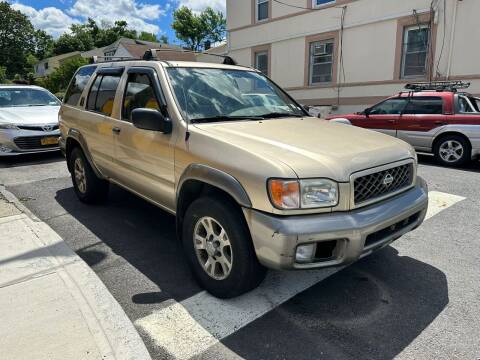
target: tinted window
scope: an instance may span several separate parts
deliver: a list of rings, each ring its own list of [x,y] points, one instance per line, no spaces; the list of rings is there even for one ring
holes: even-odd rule
[[[379,104],[372,107],[370,113],[372,115],[381,115],[396,114],[400,114],[404,108],[406,104],[407,100],[404,98],[395,98],[393,99],[389,99]]]
[[[96,69],[95,65],[87,67],[80,68],[74,76],[70,85],[66,92],[64,99],[64,103],[71,105],[76,106],[81,95],[90,78]]]
[[[442,98],[438,97],[416,97],[418,98],[413,97],[410,100],[405,109],[403,113],[406,114],[443,114],[443,103]]]
[[[123,119],[130,120],[132,111],[137,108],[150,108],[159,110],[160,108],[158,101],[156,97],[152,82],[149,76],[145,74],[129,74],[125,95],[123,102]]]
[[[87,104],[87,109],[104,114],[104,115],[111,116],[116,92],[120,79],[120,75],[107,75],[101,76],[100,74],[95,81],[90,91]]]

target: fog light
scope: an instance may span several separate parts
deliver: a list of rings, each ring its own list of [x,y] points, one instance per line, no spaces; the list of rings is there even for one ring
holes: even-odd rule
[[[0,153],[8,153],[12,152],[12,148],[11,150],[10,148],[3,145],[0,145]]]
[[[308,263],[313,261],[316,249],[316,244],[310,244],[306,245],[302,245],[297,247],[296,254],[295,258],[297,263]]]

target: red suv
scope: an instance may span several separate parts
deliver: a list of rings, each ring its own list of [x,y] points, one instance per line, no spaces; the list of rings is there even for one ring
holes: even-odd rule
[[[459,166],[479,157],[480,153],[480,98],[457,90],[466,88],[471,84],[460,82],[436,82],[430,83],[407,84],[405,91],[389,98],[361,112],[353,114],[331,116],[326,119],[351,124],[357,126],[382,132],[389,135],[397,137],[409,143],[419,152],[433,153],[438,161],[443,164],[453,166]]]

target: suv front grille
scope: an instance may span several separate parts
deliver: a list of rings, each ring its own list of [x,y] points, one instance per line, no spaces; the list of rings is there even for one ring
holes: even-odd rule
[[[354,180],[354,201],[355,205],[359,205],[363,203],[369,202],[378,198],[384,197],[399,191],[410,186],[413,182],[414,170],[413,163],[403,165],[374,173],[359,177]]]
[[[46,148],[54,148],[59,146],[58,144],[44,145],[41,144],[41,139],[49,137],[47,136],[32,136],[28,137],[18,137],[14,139],[14,142],[17,147],[23,150],[41,149]]]

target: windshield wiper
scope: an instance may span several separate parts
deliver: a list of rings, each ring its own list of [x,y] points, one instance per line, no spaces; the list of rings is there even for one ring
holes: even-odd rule
[[[261,120],[265,119],[261,116],[233,116],[223,115],[219,115],[217,116],[208,117],[202,118],[196,118],[190,119],[191,124],[192,123],[200,123],[217,122],[225,121],[246,120]]]
[[[295,117],[297,118],[304,117],[304,115],[298,114],[289,113],[279,112],[270,112],[272,113],[268,113],[260,115],[262,118],[269,119],[287,117]]]

